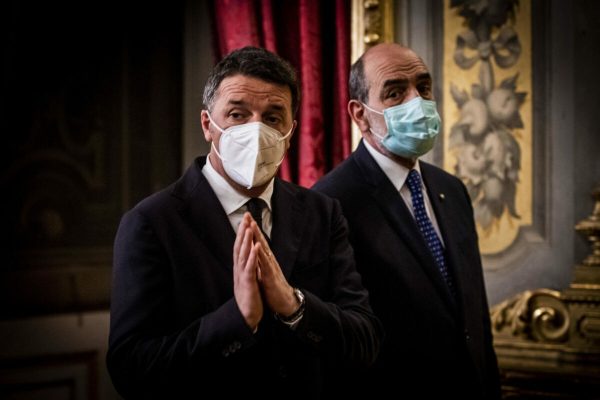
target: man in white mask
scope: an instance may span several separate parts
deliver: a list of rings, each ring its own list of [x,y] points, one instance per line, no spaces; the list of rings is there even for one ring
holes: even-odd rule
[[[349,223],[352,243],[356,256],[358,269],[370,294],[372,308],[384,325],[386,335],[375,367],[354,379],[362,384],[363,390],[356,389],[346,398],[387,398],[387,394],[394,393],[394,397],[412,399],[500,399],[497,362],[492,343],[490,320],[471,202],[465,187],[459,179],[419,158],[432,149],[440,130],[441,122],[433,96],[433,80],[422,59],[412,50],[396,44],[380,44],[369,49],[351,68],[349,114],[361,132],[362,140],[351,156],[316,184],[314,188],[339,200]]]
[[[295,128],[299,94],[295,72],[288,63],[264,49],[248,47],[232,52],[216,65],[206,84],[201,118],[204,135],[212,147],[208,156],[199,157],[176,183],[143,201],[123,216],[116,239],[110,337],[107,364],[116,388],[125,398],[200,398],[208,394],[226,398],[255,397],[297,399],[326,398],[330,373],[343,365],[370,365],[377,355],[382,330],[369,305],[368,296],[356,271],[345,220],[338,203],[323,195],[275,178]]]

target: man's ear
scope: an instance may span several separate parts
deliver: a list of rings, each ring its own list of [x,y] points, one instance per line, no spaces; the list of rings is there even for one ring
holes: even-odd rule
[[[293,123],[291,130],[290,136],[285,140],[286,144],[286,151],[289,149],[293,135],[294,135],[298,124],[297,123],[297,119],[296,121],[294,118]]]
[[[210,133],[209,126],[210,128],[210,120],[208,116],[208,111],[206,110],[202,110],[201,113],[201,124],[205,139],[208,143],[212,141],[212,137]]]
[[[348,102],[348,112],[353,121],[355,122],[359,129],[361,133],[369,132],[370,125],[365,115],[365,108],[358,100],[353,99]]]

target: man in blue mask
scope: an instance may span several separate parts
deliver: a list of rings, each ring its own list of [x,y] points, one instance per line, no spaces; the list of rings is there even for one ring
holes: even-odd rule
[[[352,380],[362,383],[362,390],[355,390],[350,397],[383,398],[393,392],[393,397],[412,399],[499,399],[500,393],[496,356],[493,349],[488,306],[471,202],[465,187],[460,180],[440,169],[418,159],[434,146],[441,122],[433,96],[432,77],[423,61],[414,51],[396,44],[381,44],[370,49],[351,67],[349,113],[362,135],[362,140],[351,156],[316,184],[314,188],[339,200],[350,225],[351,242],[355,250],[358,269],[369,292],[373,310],[383,323],[386,335],[376,366]]]

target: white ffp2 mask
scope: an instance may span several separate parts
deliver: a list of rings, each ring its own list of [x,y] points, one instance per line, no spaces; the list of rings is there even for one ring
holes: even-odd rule
[[[208,112],[209,121],[222,133],[219,143],[219,150],[211,143],[217,155],[221,160],[224,170],[231,179],[248,189],[265,184],[274,176],[285,155],[285,139],[291,134],[293,127],[283,137],[279,131],[260,122],[253,122],[233,126],[223,129],[214,122]]]

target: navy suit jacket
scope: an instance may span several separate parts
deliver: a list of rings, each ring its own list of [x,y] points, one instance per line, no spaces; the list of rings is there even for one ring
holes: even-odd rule
[[[377,354],[381,335],[381,328],[369,305],[367,292],[361,283],[347,235],[347,225],[338,202],[316,192],[276,179],[272,201],[273,221],[271,247],[289,283],[303,291],[306,298],[305,315],[294,331],[276,320],[267,308],[255,335],[247,326],[234,300],[232,262],[235,233],[220,203],[201,171],[207,157],[201,157],[189,168],[181,179],[168,188],[144,200],[123,216],[115,242],[110,336],[107,363],[114,385],[123,396],[133,398],[194,398],[213,393],[225,398],[252,393],[261,397],[320,398],[331,371],[344,364],[366,365],[373,362]]]
[[[391,391],[412,398],[447,398],[472,399],[499,398],[499,387],[497,363],[492,344],[488,306],[471,202],[465,187],[459,179],[432,165],[420,161],[422,175],[444,240],[447,261],[457,289],[457,299],[451,295],[411,214],[398,192],[361,142],[355,152],[346,160],[317,183],[314,188],[339,200],[350,227],[351,242],[356,254],[358,269],[369,292],[372,308],[384,325],[386,337],[374,370],[364,372],[368,377],[364,386],[367,393]]]

